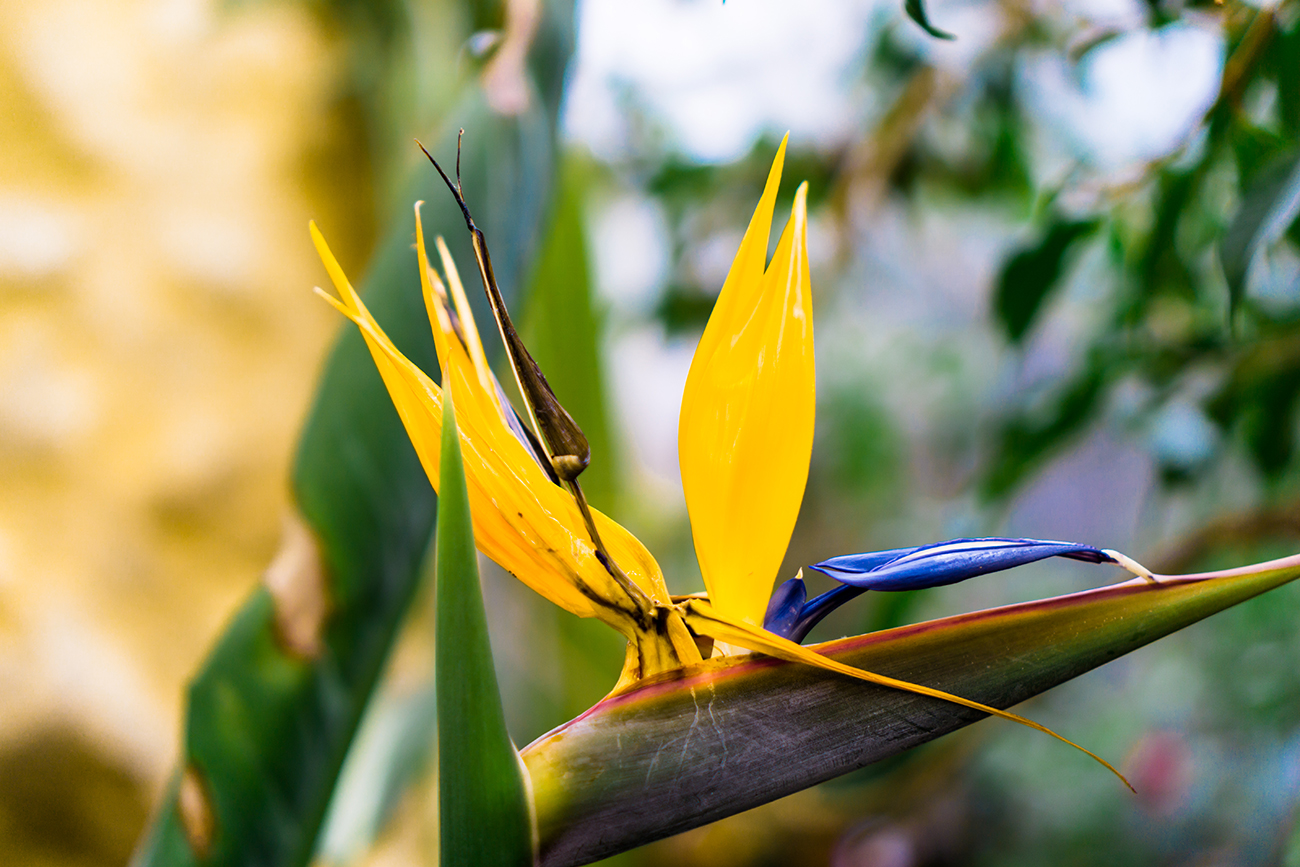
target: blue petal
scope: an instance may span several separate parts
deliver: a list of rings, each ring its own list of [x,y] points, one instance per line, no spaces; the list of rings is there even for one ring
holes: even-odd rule
[[[839,580],[839,574],[832,575],[827,569],[848,573],[870,571],[900,558],[914,553],[926,546],[893,549],[836,557],[810,567]]]
[[[811,567],[841,582],[840,586],[805,602],[806,590],[801,579],[793,579],[779,587],[769,607],[765,628],[800,642],[812,628],[834,609],[867,590],[913,590],[945,585],[1055,556],[1095,563],[1116,562],[1110,554],[1095,547],[1069,542],[995,537],[957,540],[924,546],[841,556],[824,561]]]
[[[772,594],[764,620],[764,627],[770,631],[788,637],[796,624],[803,610],[807,594],[805,583],[800,576],[782,583]]]
[[[831,590],[821,594],[806,603],[794,618],[790,619],[787,631],[780,633],[796,642],[801,642],[808,632],[828,614],[850,600],[866,592],[866,588],[854,587],[844,583]]]
[[[850,555],[829,559],[811,567],[843,583],[864,589],[881,590],[911,590],[945,585],[1054,556],[1060,556],[1094,563],[1115,562],[1111,556],[1096,547],[1061,541],[1002,538],[956,539],[955,540],[916,548],[862,555]],[[895,555],[882,559],[882,553]]]

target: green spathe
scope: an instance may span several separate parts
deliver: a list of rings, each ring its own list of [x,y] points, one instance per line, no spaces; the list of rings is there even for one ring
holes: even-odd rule
[[[868,684],[819,669],[752,655],[709,660],[606,701],[527,747],[523,756],[531,775],[540,836],[540,864],[552,867],[582,864],[737,813],[870,764],[983,718],[985,714],[945,701]],[[1300,577],[1299,556],[1224,572],[1161,578],[1157,585],[1139,579],[1082,593],[962,615],[818,645],[816,649],[841,663],[935,688],[1004,709],[1214,613]],[[1117,783],[1116,798],[1128,797]]]

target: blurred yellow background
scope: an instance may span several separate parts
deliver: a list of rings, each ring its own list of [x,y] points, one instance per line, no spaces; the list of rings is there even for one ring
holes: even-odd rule
[[[338,321],[309,291],[322,278],[305,230],[308,218],[327,218],[339,243],[367,234],[342,200],[338,147],[350,134],[336,107],[338,48],[309,10],[287,4],[226,11],[210,0],[116,0],[96,2],[0,2],[0,480],[0,862],[18,864],[122,863],[177,754],[185,681],[270,558],[285,505],[288,463],[322,353]]]

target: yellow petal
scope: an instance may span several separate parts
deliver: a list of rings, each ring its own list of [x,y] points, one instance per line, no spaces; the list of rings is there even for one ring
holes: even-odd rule
[[[693,359],[683,397],[679,427],[679,462],[697,555],[713,607],[727,616],[759,626],[799,511],[808,474],[815,412],[815,382],[811,299],[806,246],[806,184],[799,186],[791,215],[769,268],[763,266],[785,147],[778,151],[765,189]]]
[[[435,241],[451,293],[455,308],[462,324],[470,356],[479,379],[483,387],[499,405],[496,385],[488,364],[474,316],[453,259],[442,237],[438,236]],[[419,244],[423,246],[422,234],[417,216],[417,232],[420,236]]]
[[[479,550],[550,601],[580,616],[601,618],[631,639],[639,640],[641,630],[626,606],[626,595],[597,558],[576,505],[568,493],[552,483],[518,439],[507,429],[493,396],[483,388],[473,361],[455,334],[436,291],[421,237],[417,245],[422,282],[446,383],[454,382],[464,463],[476,541]],[[359,327],[431,483],[437,488],[442,414],[442,390],[391,343],[352,287],[313,223],[312,237],[342,300],[326,298]],[[624,529],[597,512],[596,521],[626,573],[654,600],[667,603],[669,598],[658,565],[641,544]]]
[[[702,600],[690,599],[684,603],[684,621],[695,633],[791,662],[805,664],[875,684],[947,701],[1021,724],[1046,734],[1088,755],[1112,772],[1127,786],[1133,789],[1127,779],[1107,761],[1042,725],[1013,713],[979,703],[939,690],[848,666],[762,628],[731,619]]]

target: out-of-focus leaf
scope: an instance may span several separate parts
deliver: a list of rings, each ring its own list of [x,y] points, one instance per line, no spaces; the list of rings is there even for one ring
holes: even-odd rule
[[[477,558],[452,395],[444,391],[441,455],[441,497],[436,534],[436,646],[435,677],[438,717],[439,813],[440,864],[490,867],[527,867],[533,863],[533,831],[522,765],[507,732],[497,684],[477,566]]]
[[[934,27],[929,20],[925,9],[923,0],[905,0],[904,7],[906,13],[911,19],[933,37],[945,40],[953,40],[957,37],[952,34]]]
[[[892,155],[885,157],[889,167],[877,167],[872,171],[888,171],[891,183],[899,192],[912,196],[920,194],[918,183],[948,187],[964,197],[997,197],[1004,204],[1028,213],[1037,190],[1028,147],[1032,126],[1022,105],[1016,65],[1007,57],[986,57],[979,65],[963,101],[969,101],[968,118],[963,125],[970,140],[958,153],[921,133],[919,121],[942,103],[943,75],[936,76],[933,67],[922,67],[877,129],[878,141],[882,133],[895,140]],[[927,77],[929,93],[916,93]]]
[[[1178,228],[1189,205],[1199,189],[1209,160],[1208,156],[1190,169],[1164,169],[1159,173],[1156,188],[1155,221],[1141,248],[1140,258],[1137,264],[1138,294],[1130,300],[1123,317],[1125,324],[1137,324],[1153,297],[1164,294],[1192,297],[1195,293],[1192,274],[1179,255],[1176,243]]]
[[[416,587],[435,514],[435,496],[356,328],[345,328],[328,361],[299,448],[293,473],[295,501],[315,537],[328,607],[317,653],[297,653],[283,643],[271,594],[260,587],[237,614],[190,686],[181,773],[136,852],[136,865],[241,864],[294,867],[308,863],[343,762]],[[496,274],[506,294],[517,297],[550,191],[560,79],[569,46],[563,26],[572,7],[548,3],[530,68],[549,100],[535,99],[522,115],[495,115],[475,88],[446,119],[438,150],[454,154],[457,128],[469,129],[462,164],[466,191],[493,246]],[[437,367],[411,245],[410,200],[445,201],[446,192],[436,174],[423,167],[362,285],[365,300],[402,352],[432,375]],[[472,261],[460,211],[453,206],[426,208],[426,227],[446,237],[463,261]]]
[[[670,335],[702,331],[710,316],[717,299],[715,294],[708,294],[693,287],[674,284],[665,289],[655,311],[655,316]]]
[[[1223,427],[1237,426],[1257,467],[1267,476],[1276,477],[1288,466],[1295,449],[1295,409],[1300,400],[1300,341],[1288,334],[1275,339],[1258,343],[1241,356],[1221,390],[1210,400],[1207,409],[1211,417]]]
[[[745,810],[875,762],[983,718],[981,714],[943,701],[863,684],[814,669],[753,655],[706,661],[682,673],[609,700],[529,746],[522,754],[532,776],[541,840],[541,863],[547,867],[577,865]],[[1138,579],[1098,590],[968,614],[819,645],[818,650],[844,663],[944,690],[1004,709],[1216,612],[1300,577],[1300,555],[1243,569],[1163,579],[1157,586]],[[1127,797],[1118,785],[1114,797]]]
[[[1027,414],[1007,420],[1000,433],[998,446],[980,487],[983,497],[998,498],[1006,495],[1066,440],[1081,430],[1092,418],[1100,403],[1100,398],[1109,380],[1107,365],[1100,359],[1093,359],[1059,394],[1041,414]]]
[[[1056,216],[1037,243],[1017,250],[1004,262],[996,283],[994,298],[994,311],[1011,341],[1017,343],[1021,342],[1050,295],[1060,282],[1066,255],[1075,242],[1090,235],[1100,224],[1095,220],[1067,220]]]
[[[1242,8],[1241,13],[1229,17],[1225,23],[1228,51],[1224,64],[1218,96],[1206,116],[1210,122],[1212,135],[1236,121],[1239,114],[1243,97],[1252,83],[1258,79],[1264,58],[1278,28],[1278,15],[1275,8],[1265,7],[1248,11]]]
[[[591,502],[606,512],[613,506],[617,473],[617,456],[614,451],[606,400],[601,348],[602,319],[595,306],[591,285],[583,211],[584,194],[587,186],[584,167],[575,159],[570,159],[563,169],[550,227],[531,278],[523,331],[531,353],[566,409],[581,427],[590,445],[592,460],[580,480]]]
[[[772,154],[780,144],[781,138],[766,135],[756,139],[745,156],[729,165],[700,164],[678,156],[668,156],[646,183],[646,191],[661,201],[669,211],[676,211],[698,207],[702,201],[732,201],[738,209],[748,209],[761,193],[770,168]],[[787,151],[785,174],[807,181],[810,210],[827,198],[837,180],[834,161],[812,149],[791,146]],[[788,192],[777,198],[777,209],[788,208],[794,196]],[[711,291],[716,293],[720,287],[714,286]]]
[[[345,763],[324,824],[316,860],[325,865],[352,865],[372,844],[391,816],[402,793],[424,770],[433,753],[430,745],[436,731],[436,702],[433,689],[427,687],[409,695],[377,700],[366,716]]]
[[[1268,48],[1272,69],[1277,81],[1278,110],[1283,129],[1293,140],[1300,136],[1300,64],[1295,61],[1300,55],[1300,21],[1293,21],[1288,29],[1279,29]]]
[[[1240,207],[1223,237],[1220,250],[1222,265],[1229,289],[1230,309],[1235,311],[1239,306],[1244,293],[1251,263],[1258,252],[1279,239],[1295,221],[1300,211],[1300,151],[1276,157],[1267,168],[1261,170],[1243,195]]]
[[[1300,817],[1295,822],[1282,848],[1280,863],[1282,867],[1300,867]]]
[[[1262,173],[1275,166],[1279,158],[1284,157],[1292,148],[1292,143],[1285,135],[1274,129],[1250,122],[1244,118],[1239,118],[1228,130],[1226,139],[1236,164],[1238,180],[1238,190],[1244,193],[1255,186]]]

